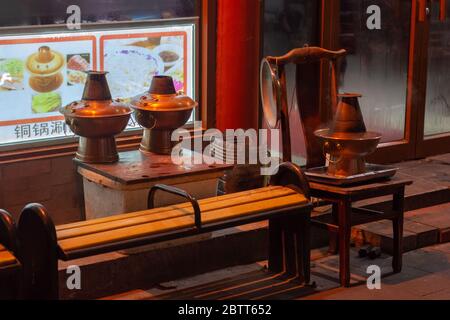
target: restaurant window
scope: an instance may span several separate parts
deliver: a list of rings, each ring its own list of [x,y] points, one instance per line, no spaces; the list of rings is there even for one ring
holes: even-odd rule
[[[447,19],[440,21],[439,16],[440,13],[439,2],[433,2],[431,7],[429,44],[427,81],[424,132],[425,137],[436,135],[448,134],[450,131],[450,92],[449,88],[450,76],[450,66],[449,62],[450,54],[450,4],[446,8],[446,15]]]
[[[321,6],[319,1],[313,0],[265,0],[264,13],[264,41],[263,56],[281,56],[296,48],[302,47],[306,45],[313,46],[318,46],[320,42],[319,31]],[[288,64],[285,69],[287,81],[287,93],[290,112],[290,122],[291,132],[300,132],[302,129],[298,109],[295,89],[296,81],[295,74],[296,72],[294,64]],[[299,164],[306,164],[306,156],[305,143],[303,135],[295,135],[295,142],[292,146],[292,155],[295,162]],[[263,120],[262,125],[267,126]]]
[[[0,6],[0,151],[24,146],[66,142],[74,138],[62,115],[58,111],[60,107],[81,98],[87,70],[108,70],[108,80],[112,96],[127,101],[147,90],[154,75],[169,75],[173,77],[176,89],[196,99],[198,94],[196,64],[198,24],[200,5],[198,0],[60,0],[30,1],[14,1]],[[140,129],[132,117],[127,132]],[[76,25],[79,11],[80,25]],[[199,116],[197,111],[190,120]]]
[[[367,1],[355,0],[341,0],[339,46],[347,50],[347,54],[341,65],[341,76],[340,91],[345,92],[357,92],[362,94],[360,101],[362,111],[367,126],[370,130],[383,133],[382,142],[389,142],[403,139],[405,135],[408,63],[411,17],[411,1],[405,0],[390,1],[382,0]],[[371,5],[378,5],[381,11],[383,20],[382,28],[372,30],[367,27],[367,8]]]

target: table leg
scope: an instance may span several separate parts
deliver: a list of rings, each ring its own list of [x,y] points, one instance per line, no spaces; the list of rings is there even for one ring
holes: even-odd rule
[[[334,231],[330,230],[328,231],[329,239],[329,244],[328,253],[331,254],[337,254],[338,252],[338,242],[339,234]],[[333,223],[337,225],[339,225],[338,212],[338,204],[333,202],[332,207],[332,215]]]
[[[339,200],[338,205],[339,231],[339,253],[340,275],[340,284],[345,287],[349,287],[350,283],[350,247],[351,225],[351,202],[345,198],[344,200]]]
[[[404,212],[404,187],[403,187],[393,195],[393,209],[396,213],[396,217],[392,220],[393,222],[393,238],[394,244],[393,249],[393,259],[392,266],[395,273],[401,272],[402,266],[403,242],[403,234]]]

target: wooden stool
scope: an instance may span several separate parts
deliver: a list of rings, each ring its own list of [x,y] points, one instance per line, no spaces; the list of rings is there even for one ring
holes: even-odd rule
[[[325,227],[330,231],[334,233],[338,233],[339,261],[340,269],[340,285],[347,287],[350,285],[350,258],[349,251],[350,247],[351,227],[362,224],[387,219],[393,221],[393,239],[394,243],[393,260],[392,266],[395,273],[401,272],[402,266],[402,252],[404,205],[404,194],[405,186],[412,184],[412,181],[393,178],[394,179],[346,187],[328,185],[319,183],[310,182],[310,190],[311,196],[323,199],[332,203],[333,207],[332,213],[316,217],[311,220],[311,223],[320,227]],[[382,212],[361,208],[352,208],[352,202],[373,198],[386,195],[393,195],[393,203],[392,210],[386,212]],[[336,248],[336,239],[330,232],[330,247],[335,250]]]

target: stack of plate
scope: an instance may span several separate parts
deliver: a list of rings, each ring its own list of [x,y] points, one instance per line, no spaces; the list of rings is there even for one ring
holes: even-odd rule
[[[242,141],[235,138],[231,141],[229,141],[230,139],[225,140],[218,138],[214,138],[211,144],[211,156],[216,159],[225,163],[240,165],[257,164],[259,156],[258,145],[257,141],[250,141],[250,139],[245,139],[245,141]],[[251,154],[254,158],[250,158]]]
[[[261,166],[258,160],[259,155],[258,150],[258,145],[257,141],[249,141],[249,138],[244,141],[238,141],[235,139],[228,139],[225,141],[219,138],[215,138],[211,143],[211,156],[222,163],[235,164],[233,169],[227,171],[223,177],[219,179],[217,191],[219,195],[247,190],[263,187],[266,183],[266,177],[261,175]],[[251,154],[253,158],[249,158]]]

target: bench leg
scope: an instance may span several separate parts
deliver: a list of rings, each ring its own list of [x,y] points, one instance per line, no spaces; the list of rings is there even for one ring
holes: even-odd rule
[[[283,228],[282,226],[283,236],[284,265],[284,276],[290,278],[295,277],[299,277],[300,273],[298,272],[298,268],[301,264],[301,260],[302,256],[298,254],[300,250],[299,240],[298,235],[296,231],[300,223],[299,219],[286,218],[283,222]],[[299,281],[303,281],[302,277],[300,277]]]
[[[285,233],[285,238],[286,274],[289,276],[296,276],[300,282],[308,284],[310,283],[310,214],[303,213],[301,214],[286,220]]]
[[[301,273],[302,274],[304,283],[309,284],[311,280],[310,271],[310,259],[311,249],[310,242],[311,244],[310,233],[310,213],[306,214],[303,214],[300,220],[300,225],[298,231],[297,236],[300,241],[300,245],[298,246],[299,252],[298,250],[298,255],[301,259],[302,263],[299,265]]]
[[[403,241],[403,234],[404,212],[404,188],[403,188],[393,195],[393,210],[397,213],[396,217],[392,220],[393,224],[393,239],[394,243],[393,250],[393,259],[392,266],[395,273],[401,272],[402,268]]]
[[[58,267],[57,250],[56,233],[55,228],[44,207],[37,205],[28,205],[22,212],[19,220],[18,231],[22,254],[23,279],[22,294],[25,299],[37,299],[41,300],[50,299],[58,299],[59,295],[58,290]]]
[[[350,247],[351,225],[350,217],[351,213],[351,205],[350,201],[344,200],[340,200],[338,204],[339,226],[339,254],[340,276],[340,282],[341,286],[345,287],[349,287],[350,283]]]
[[[309,284],[310,280],[310,214],[303,213],[294,217],[276,218],[269,220],[269,271],[276,273],[282,273],[288,277],[297,277],[303,283]]]
[[[284,250],[283,241],[282,222],[280,218],[270,218],[269,221],[269,246],[268,263],[268,267],[269,271],[275,273],[279,273],[283,271],[284,258],[283,256]]]

